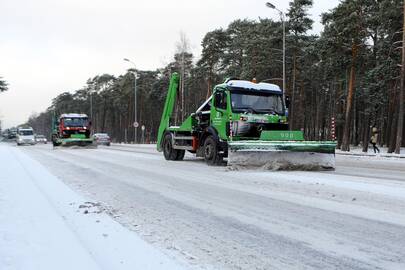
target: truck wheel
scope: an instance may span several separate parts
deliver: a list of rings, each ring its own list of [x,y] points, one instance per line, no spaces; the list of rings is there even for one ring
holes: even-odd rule
[[[55,142],[57,141],[52,141],[53,145],[53,147],[61,146],[60,145],[60,143]]]
[[[185,154],[185,150],[176,150],[177,152],[176,160],[180,161],[184,159]]]
[[[167,133],[164,138],[163,143],[163,150],[164,156],[166,160],[176,160],[177,158],[178,153],[177,150],[173,149],[172,144],[172,137],[170,133]]]
[[[205,141],[204,144],[204,157],[207,164],[212,166],[221,165],[223,162],[223,158],[221,154],[219,153],[219,149],[217,141],[215,140],[213,136],[208,136]]]

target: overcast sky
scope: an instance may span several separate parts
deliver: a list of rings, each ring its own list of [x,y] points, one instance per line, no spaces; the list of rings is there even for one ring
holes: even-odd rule
[[[269,17],[278,20],[278,12],[264,7],[264,0],[179,0],[175,1],[159,0],[0,0],[0,75],[10,83],[10,90],[0,94],[0,115],[4,128],[20,124],[26,121],[31,113],[43,111],[50,105],[52,98],[65,91],[73,91],[83,86],[88,78],[104,73],[108,73],[116,75],[123,74],[130,65],[122,60],[125,56],[134,61],[139,69],[155,69],[163,66],[169,62],[175,50],[175,43],[179,40],[180,32],[184,32],[190,41],[194,55],[200,55],[200,43],[206,32],[219,28],[224,28],[233,20],[246,18],[253,19]],[[319,15],[336,6],[340,0],[314,0],[314,7],[309,11],[315,22],[313,33],[319,33],[322,29]],[[273,4],[283,10],[287,10],[289,0],[272,0]]]

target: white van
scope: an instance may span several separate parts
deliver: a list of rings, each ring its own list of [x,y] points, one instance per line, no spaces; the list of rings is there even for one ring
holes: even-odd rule
[[[26,144],[34,145],[36,143],[35,140],[34,132],[32,128],[19,128],[17,131],[16,142],[17,140],[17,145],[21,145]]]

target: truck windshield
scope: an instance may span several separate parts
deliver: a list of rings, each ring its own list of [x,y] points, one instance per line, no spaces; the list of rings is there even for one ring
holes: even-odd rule
[[[244,92],[244,93],[231,93],[232,112],[240,112],[263,113],[275,113],[280,115],[283,114],[283,109],[282,96],[280,95],[268,93],[249,93]]]
[[[64,118],[64,126],[69,127],[82,127],[87,126],[87,118]]]
[[[19,135],[26,136],[28,136],[33,135],[33,131],[31,130],[20,130],[19,133]]]

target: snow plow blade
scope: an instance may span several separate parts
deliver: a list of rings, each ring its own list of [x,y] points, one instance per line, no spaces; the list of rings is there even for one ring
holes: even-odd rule
[[[75,147],[80,148],[97,148],[97,146],[94,142],[93,139],[84,139],[72,138],[68,138],[66,139],[62,139],[58,140],[58,146],[64,147],[75,148]]]
[[[263,141],[234,141],[228,143],[228,165],[235,168],[241,167],[244,168],[259,168],[275,170],[333,170],[335,167],[335,152],[336,142],[302,141]]]

